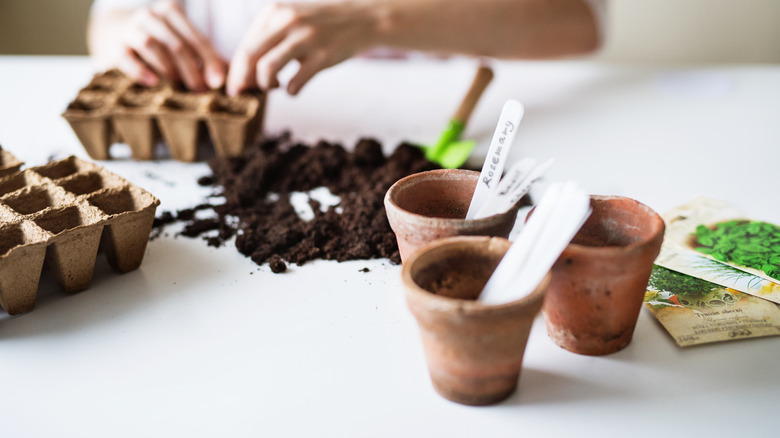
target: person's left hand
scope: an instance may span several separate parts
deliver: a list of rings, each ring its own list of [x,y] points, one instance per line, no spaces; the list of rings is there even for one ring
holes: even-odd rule
[[[272,4],[260,13],[239,45],[230,63],[226,85],[228,94],[235,95],[245,90],[258,87],[265,90],[279,87],[278,73],[290,62],[297,59],[300,68],[287,85],[288,93],[295,95],[319,71],[348,59],[370,46],[377,27],[376,20],[369,9],[360,2],[339,1],[324,3],[304,3]]]

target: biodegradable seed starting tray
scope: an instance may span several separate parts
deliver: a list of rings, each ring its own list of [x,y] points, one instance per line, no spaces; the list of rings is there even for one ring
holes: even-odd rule
[[[20,171],[18,165],[13,162],[16,170],[9,172],[6,163],[8,155],[4,152],[0,174],[6,173],[0,180],[0,306],[11,315],[20,314],[33,309],[42,269],[47,266],[63,289],[70,293],[86,289],[91,285],[93,270],[99,250],[104,252],[109,263],[115,271],[122,273],[139,268],[143,258],[159,200],[149,193],[97,165],[72,157]]]
[[[23,163],[17,159],[14,155],[0,147],[0,177],[2,177],[14,173],[18,172],[20,168]]]
[[[197,148],[200,138],[207,133],[214,147],[216,155],[230,157],[242,155],[246,145],[254,143],[262,130],[265,102],[265,93],[257,92],[231,97],[220,91],[200,93],[179,90],[167,83],[154,87],[145,87],[134,82],[118,70],[111,70],[95,75],[88,85],[81,89],[63,114],[91,158],[98,160],[111,159],[109,149],[112,144],[122,142],[130,146],[133,159],[144,160],[154,159],[155,145],[161,138],[168,147],[171,157],[178,160],[190,162],[197,160]]]

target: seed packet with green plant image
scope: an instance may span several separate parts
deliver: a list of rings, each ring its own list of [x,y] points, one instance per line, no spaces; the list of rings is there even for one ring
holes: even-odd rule
[[[681,347],[717,342],[776,335],[780,335],[780,305],[748,294],[659,266],[655,265],[650,278],[644,301],[646,306]]]
[[[698,198],[663,215],[666,225],[665,244],[696,253],[704,257],[723,263],[773,282],[780,284],[780,227],[768,222],[746,219],[738,212],[723,202],[707,198]]]
[[[780,304],[780,284],[771,281],[704,256],[696,252],[685,250],[681,250],[665,242],[662,246],[661,251],[655,262],[657,265],[726,287]]]

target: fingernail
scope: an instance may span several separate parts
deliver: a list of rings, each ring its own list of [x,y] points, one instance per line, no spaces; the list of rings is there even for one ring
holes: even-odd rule
[[[142,85],[149,86],[149,87],[157,85],[159,79],[154,73],[150,71],[145,71],[147,72],[143,72],[141,77],[139,81]]]
[[[216,89],[220,88],[222,84],[219,78],[211,75],[207,75],[206,80],[208,87],[212,89]]]
[[[213,89],[217,89],[223,86],[225,81],[225,75],[221,72],[214,70],[206,70],[206,81],[209,87]]]

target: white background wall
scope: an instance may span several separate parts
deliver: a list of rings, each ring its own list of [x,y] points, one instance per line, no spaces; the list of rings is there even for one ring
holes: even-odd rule
[[[665,62],[733,62],[780,63],[780,0],[609,0],[609,36],[599,59],[614,61]],[[86,54],[85,29],[90,0],[0,0],[0,54]]]
[[[609,60],[663,62],[757,62],[780,63],[780,0],[609,0],[609,36],[600,58]]]

